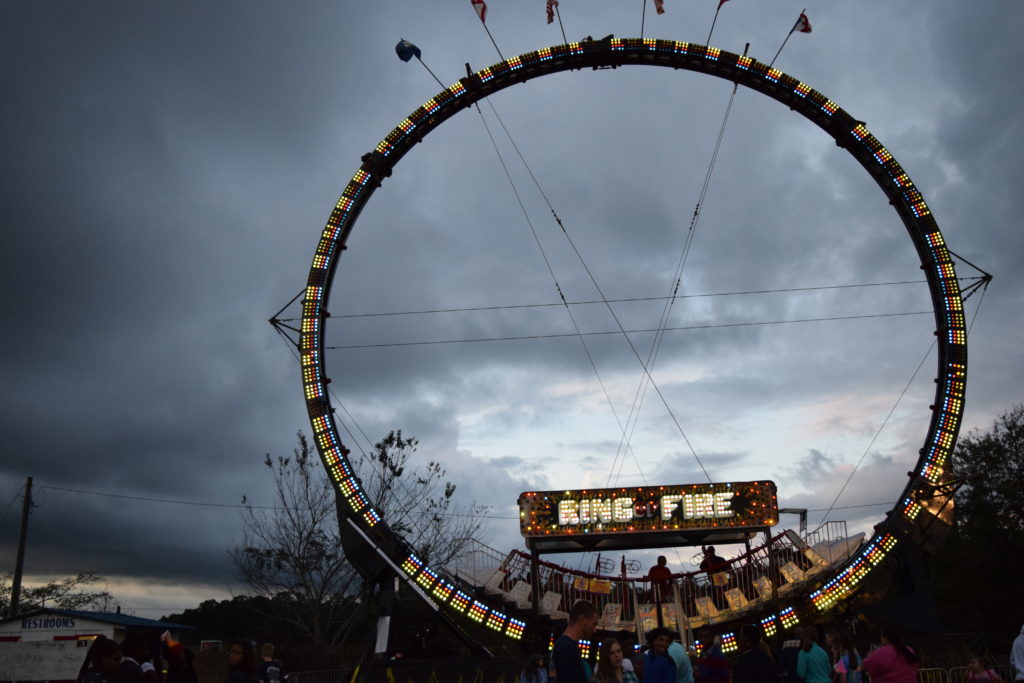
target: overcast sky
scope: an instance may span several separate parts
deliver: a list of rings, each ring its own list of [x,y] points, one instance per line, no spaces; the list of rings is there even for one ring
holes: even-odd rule
[[[463,500],[493,505],[486,539],[502,552],[522,544],[514,505],[520,490],[706,481],[694,453],[714,481],[774,479],[784,506],[810,508],[816,525],[857,468],[828,518],[848,521],[851,532],[871,529],[901,492],[927,430],[936,364],[928,293],[907,233],[869,176],[814,125],[770,99],[741,88],[735,98],[668,325],[666,334],[652,372],[664,400],[647,390],[624,463],[619,441],[643,372],[622,334],[585,337],[595,373],[564,307],[524,308],[366,318],[342,315],[553,303],[557,284],[572,302],[601,300],[587,269],[608,300],[668,295],[731,92],[731,84],[706,76],[651,67],[555,74],[502,92],[444,124],[406,157],[363,212],[337,274],[326,331],[329,346],[570,334],[555,338],[333,350],[326,365],[356,453],[394,427],[420,439],[420,462],[443,461]],[[297,362],[266,320],[302,289],[324,220],[365,153],[440,87],[417,62],[402,63],[392,49],[401,36],[419,45],[425,62],[446,85],[499,59],[468,2],[33,2],[0,5],[3,279],[0,535],[4,572],[13,568],[23,481],[34,476],[35,496],[25,570],[30,580],[96,570],[128,611],[152,618],[239,592],[226,551],[242,537],[236,508],[244,494],[257,505],[272,503],[263,454],[290,454],[297,430],[308,430]],[[1016,2],[859,2],[730,0],[721,10],[711,44],[769,62],[804,6],[814,32],[792,35],[775,66],[819,90],[867,124],[920,186],[953,252],[995,276],[971,331],[966,428],[984,427],[1022,397],[1022,91],[1015,69],[1023,56],[1024,6]],[[505,57],[564,41],[557,23],[546,25],[542,0],[490,1],[487,25]],[[640,1],[562,0],[561,14],[568,39],[641,33]],[[666,0],[666,14],[647,13],[644,35],[704,43],[714,14],[715,0]],[[662,301],[612,304],[625,329],[657,328]],[[604,304],[572,307],[583,332],[619,329]],[[583,258],[576,258],[493,112],[498,112]],[[629,338],[645,357],[654,335],[636,332]],[[691,550],[682,549],[669,565],[688,570]],[[735,324],[900,314],[772,325]],[[700,295],[781,289],[802,291],[709,297]],[[500,161],[506,164],[525,207],[525,218]],[[194,502],[174,505],[98,494]],[[969,321],[978,309],[980,293],[966,303]],[[960,261],[962,278],[979,274]]]

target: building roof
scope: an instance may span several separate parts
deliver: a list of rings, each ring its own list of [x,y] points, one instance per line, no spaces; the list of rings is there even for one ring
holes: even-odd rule
[[[5,623],[43,614],[53,614],[85,619],[127,627],[157,629],[196,630],[193,626],[143,618],[121,613],[85,611],[55,608],[47,608],[19,614],[17,616],[0,619],[0,623]]]

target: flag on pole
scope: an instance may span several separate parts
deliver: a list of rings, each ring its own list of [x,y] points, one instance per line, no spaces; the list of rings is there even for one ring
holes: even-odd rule
[[[547,22],[549,24],[553,23],[555,16],[555,7],[559,6],[558,0],[547,0],[546,4]]]
[[[807,17],[805,13],[802,11],[799,17],[791,32],[798,31],[806,33],[810,33],[812,31],[811,26]]]
[[[404,39],[400,39],[395,48],[396,53],[403,62],[408,62],[414,57],[421,59],[421,51],[416,45]]]
[[[478,15],[482,23],[486,22],[487,6],[485,0],[470,0],[471,4]]]
[[[723,5],[729,0],[719,0],[719,3],[718,8],[720,9],[722,5]]]
[[[664,4],[664,0],[654,0],[654,4],[656,11],[656,13],[660,15],[665,13]]]

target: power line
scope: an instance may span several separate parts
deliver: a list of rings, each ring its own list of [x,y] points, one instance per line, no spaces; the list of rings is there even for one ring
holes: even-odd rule
[[[180,500],[148,497],[78,489],[48,485],[42,485],[38,488],[80,494],[156,503],[223,508],[235,508],[242,509],[247,508],[273,510],[285,510],[289,508],[270,506],[259,506],[244,504],[230,504]]]
[[[926,284],[927,280],[912,280],[886,282],[802,287],[794,288],[768,289],[692,294],[680,294],[665,296],[639,297],[608,299],[607,303],[629,303],[733,296],[800,292],[917,284]],[[603,300],[584,300],[578,301],[499,305],[437,309],[426,309],[402,311],[343,314],[334,314],[327,320],[396,316],[438,314],[451,313],[561,307],[567,304],[571,306],[605,304]],[[297,322],[300,318],[280,318],[277,322]],[[980,280],[980,276],[960,279],[961,281]]]
[[[12,506],[15,500],[21,495],[23,487],[19,487],[10,500],[4,507],[0,512],[0,518],[2,518]]]
[[[267,510],[287,510],[290,508],[275,506],[259,506],[244,504],[231,504],[180,500],[129,495],[62,487],[44,484],[39,487],[43,489],[102,497],[106,497],[152,503],[239,509],[247,508]],[[814,509],[809,509],[808,512],[825,512],[835,510],[843,510],[894,505],[895,501]],[[432,513],[447,517],[474,517],[481,516],[469,513],[449,512]],[[519,520],[519,515],[505,516],[488,514],[487,519],[510,520]]]
[[[921,360],[892,406],[856,464],[837,493],[830,507],[823,516],[821,521],[815,531],[819,529],[825,524],[832,509],[850,483],[870,451],[872,447],[883,431],[920,371],[935,346],[937,342],[933,339]]]
[[[624,431],[615,457],[617,462],[624,447],[629,448],[640,418],[640,413],[649,387],[653,386],[660,397],[662,393],[654,383],[651,374],[661,349],[666,329],[676,300],[674,296],[680,288],[684,271],[700,219],[701,212],[715,167],[738,86],[734,86],[725,111],[717,139],[683,244],[670,290],[670,297],[663,306],[656,333],[649,349],[646,364],[640,362],[644,367],[630,410],[630,416],[627,420],[627,428],[631,417],[634,422],[628,432]],[[666,401],[665,406],[673,420],[678,424],[682,438],[690,449],[693,456],[710,482],[712,479]],[[626,460],[623,456],[616,477],[616,481]],[[607,481],[611,482],[611,472]],[[611,468],[615,469],[615,460]]]
[[[488,337],[384,343],[326,346],[324,350],[342,350],[430,345],[529,340],[548,339],[583,336],[601,336],[658,332],[658,328],[639,328],[586,332],[559,333],[497,337]],[[901,317],[933,314],[932,310],[894,313],[843,316],[767,321],[761,321],[666,327],[661,330],[668,331],[678,331],[791,324],[877,318]]]
[[[585,355],[594,373],[611,412],[620,430],[624,432],[626,428],[620,419],[610,395],[571,308],[568,303],[554,271],[507,166],[478,104],[477,109],[485,128],[514,194],[533,239],[538,248],[568,317],[575,331]],[[498,113],[489,97],[487,101],[494,115],[551,213],[555,221],[576,253],[580,262],[590,276],[590,272],[569,236],[567,231],[555,209],[511,133]],[[607,301],[591,275],[591,279],[606,305]],[[639,461],[633,453],[635,463],[643,476]]]

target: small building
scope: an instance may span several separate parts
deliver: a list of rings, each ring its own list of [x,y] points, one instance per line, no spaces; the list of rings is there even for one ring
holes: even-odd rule
[[[0,683],[19,681],[75,681],[89,647],[99,635],[121,642],[128,632],[139,634],[156,642],[164,631],[169,631],[173,639],[180,640],[180,632],[194,629],[190,626],[147,619],[119,613],[81,611],[54,608],[38,610],[0,620]]]

